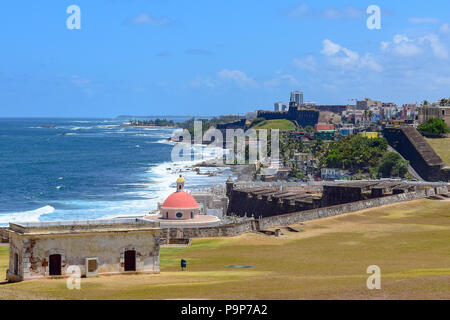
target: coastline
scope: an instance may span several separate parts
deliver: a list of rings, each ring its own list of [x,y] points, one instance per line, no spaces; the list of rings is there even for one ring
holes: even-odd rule
[[[253,181],[254,171],[254,165],[245,164],[243,165],[231,165],[223,163],[222,159],[217,158],[217,159],[206,160],[192,166],[193,169],[200,168],[215,168],[226,167],[230,169],[234,176],[234,179],[236,182],[241,181]],[[211,175],[212,178],[215,175]]]

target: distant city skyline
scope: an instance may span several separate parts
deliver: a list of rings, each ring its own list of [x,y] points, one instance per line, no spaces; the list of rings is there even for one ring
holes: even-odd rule
[[[77,0],[53,2],[49,1],[33,2],[19,0],[0,4],[0,30],[2,42],[0,65],[0,117],[114,117],[125,114],[146,115],[172,114],[212,116],[222,114],[244,114],[258,108],[272,110],[277,100],[288,104],[290,91],[301,90],[305,101],[314,101],[318,104],[348,104],[351,100],[368,98],[400,105],[427,100],[431,102],[450,96],[450,19],[447,15],[450,9],[450,2],[441,0],[429,2],[417,1],[381,0],[376,2],[349,0],[343,3],[330,0],[316,1],[242,1],[232,0],[224,2],[201,0],[193,2],[178,1],[112,0],[97,1]],[[66,25],[68,7],[75,4],[81,8],[81,30],[69,30]],[[366,21],[369,16],[365,10],[373,3],[381,8],[381,29],[369,30]]]

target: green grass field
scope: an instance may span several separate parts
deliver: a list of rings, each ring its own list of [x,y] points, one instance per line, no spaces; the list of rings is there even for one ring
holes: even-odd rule
[[[282,131],[290,131],[295,130],[295,126],[291,121],[282,119],[278,119],[280,120],[265,120],[259,123],[252,128],[255,129],[278,129]]]
[[[450,202],[424,200],[402,203],[305,223],[293,227],[303,232],[294,233],[283,230],[284,236],[277,238],[256,234],[248,234],[231,238],[207,239],[195,239],[190,247],[161,249],[161,275],[135,275],[103,276],[95,278],[82,279],[80,291],[66,289],[65,280],[42,280],[0,285],[0,299],[36,298],[45,299],[352,299],[449,299],[450,292]],[[381,267],[381,290],[368,290],[366,286],[368,275],[366,271],[371,264]],[[179,262],[182,257],[188,261],[187,271],[180,271]],[[251,269],[228,269],[226,265],[251,265]],[[0,254],[0,268],[8,252],[2,250]]]
[[[435,139],[426,139],[427,141],[446,164],[450,166],[450,138],[439,138]]]
[[[8,269],[9,259],[9,247],[5,245],[0,244],[0,282],[4,280],[6,277],[6,270]]]

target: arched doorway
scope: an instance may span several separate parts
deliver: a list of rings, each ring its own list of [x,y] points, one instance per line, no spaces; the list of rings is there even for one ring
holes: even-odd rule
[[[136,271],[136,251],[134,250],[126,250],[124,254],[124,271]]]
[[[49,275],[52,276],[57,276],[61,275],[61,255],[59,254],[53,254],[49,256]]]

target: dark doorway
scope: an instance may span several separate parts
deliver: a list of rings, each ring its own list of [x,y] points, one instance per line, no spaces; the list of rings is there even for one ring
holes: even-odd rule
[[[125,266],[124,270],[127,271],[136,271],[136,251],[132,250],[127,250],[129,251],[125,251]]]
[[[59,254],[54,254],[49,256],[49,275],[52,276],[57,276],[61,275],[61,255]]]
[[[15,254],[14,255],[14,274],[17,275],[19,274],[19,258],[17,253]]]

